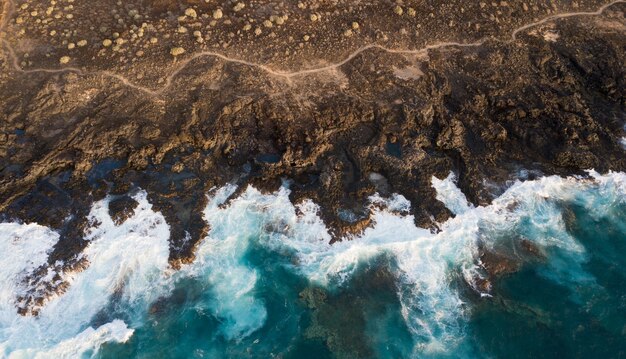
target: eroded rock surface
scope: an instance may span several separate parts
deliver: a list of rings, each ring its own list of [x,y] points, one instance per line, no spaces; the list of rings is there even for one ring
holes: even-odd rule
[[[322,217],[338,241],[347,233],[359,232],[369,224],[368,195],[400,193],[410,200],[417,224],[431,229],[452,214],[435,197],[430,178],[456,172],[459,186],[474,204],[488,203],[506,181],[517,178],[521,169],[544,174],[582,174],[585,169],[625,171],[626,159],[620,140],[625,131],[625,3],[579,2],[404,2],[400,5],[392,2],[243,2],[188,1],[58,2],[48,15],[48,3],[36,1],[4,2],[0,67],[0,210],[3,218],[45,224],[63,233],[50,261],[72,257],[83,248],[82,223],[93,201],[108,195],[124,195],[137,188],[145,189],[155,209],[162,212],[171,227],[171,260],[175,263],[193,258],[193,248],[208,230],[201,214],[209,189],[230,182],[274,191],[284,178],[290,180],[293,202],[310,199],[320,204]],[[120,222],[131,206],[114,211]]]

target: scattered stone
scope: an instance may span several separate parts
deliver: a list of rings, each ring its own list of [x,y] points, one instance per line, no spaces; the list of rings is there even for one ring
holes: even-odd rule
[[[185,15],[195,19],[196,17],[197,19],[197,13],[195,9],[191,8],[187,8],[185,11]]]
[[[175,57],[176,57],[185,53],[185,49],[181,47],[175,47],[170,50],[170,54]]]
[[[603,126],[597,125],[594,114],[598,112],[593,95],[611,104],[598,110],[612,112],[606,118],[619,118],[620,81],[622,74],[618,54],[622,42],[614,36],[602,37],[601,32],[589,31],[594,34],[574,33],[571,42],[572,30],[569,26],[557,27],[561,33],[545,30],[552,25],[547,23],[534,29],[539,39],[543,36],[546,41],[558,41],[560,35],[565,46],[546,46],[540,41],[526,41],[517,48],[506,43],[495,43],[481,48],[485,56],[472,57],[460,52],[451,52],[445,56],[434,56],[429,61],[428,67],[433,76],[427,76],[407,87],[406,80],[412,77],[391,76],[391,63],[397,65],[405,62],[401,56],[383,51],[368,51],[366,59],[345,65],[344,70],[355,69],[359,71],[345,71],[345,78],[365,85],[351,86],[348,94],[331,83],[322,87],[323,103],[315,95],[315,86],[322,76],[302,77],[302,82],[311,80],[312,86],[307,86],[306,93],[312,103],[311,108],[327,108],[326,114],[317,111],[301,109],[296,106],[285,108],[275,105],[283,100],[254,103],[236,116],[216,116],[214,121],[206,121],[200,125],[196,119],[188,126],[180,126],[180,141],[184,144],[171,144],[173,149],[179,146],[186,151],[191,146],[205,147],[195,149],[194,153],[199,154],[209,148],[218,148],[221,142],[243,144],[231,152],[228,158],[206,156],[206,167],[210,168],[213,162],[228,170],[226,164],[232,161],[234,173],[239,173],[243,163],[259,149],[267,150],[276,145],[276,138],[280,136],[279,147],[288,151],[283,162],[289,166],[284,172],[280,163],[273,166],[281,171],[267,170],[267,178],[288,173],[304,174],[317,173],[320,177],[319,183],[329,183],[329,192],[341,194],[352,183],[364,183],[362,176],[373,171],[383,171],[397,177],[393,188],[411,194],[419,183],[426,183],[434,168],[438,172],[454,168],[459,160],[469,166],[463,186],[469,186],[470,195],[473,183],[480,187],[481,166],[491,173],[498,171],[490,163],[500,163],[502,149],[510,149],[521,163],[543,162],[548,173],[566,173],[571,168],[587,168],[587,164],[602,165],[606,158],[604,148],[609,148],[614,128],[603,130]],[[451,19],[430,2],[399,1],[390,5],[384,5],[384,13],[353,13],[346,9],[335,12],[325,4],[343,4],[338,1],[314,1],[286,3],[304,9],[297,13],[282,9],[279,2],[272,2],[269,7],[261,7],[258,2],[250,2],[245,10],[244,2],[223,2],[191,0],[180,2],[151,0],[137,3],[146,4],[166,3],[176,5],[168,12],[152,12],[143,7],[139,10],[129,9],[135,1],[106,3],[104,15],[110,14],[112,18],[92,23],[92,18],[83,13],[77,12],[73,15],[76,21],[66,21],[70,0],[51,0],[46,11],[47,3],[37,3],[37,9],[21,3],[28,0],[19,0],[20,8],[26,10],[11,18],[2,37],[10,45],[15,44],[16,56],[24,67],[43,68],[59,66],[56,61],[63,65],[77,62],[88,71],[109,71],[125,78],[132,83],[134,78],[139,79],[145,78],[145,87],[157,88],[148,82],[157,78],[160,84],[166,83],[164,76],[171,74],[174,69],[164,65],[163,58],[170,60],[167,52],[176,57],[186,53],[184,47],[172,47],[180,44],[189,49],[191,55],[193,46],[190,41],[206,41],[217,51],[230,46],[228,53],[246,60],[266,63],[277,71],[288,68],[294,71],[320,61],[328,63],[340,61],[343,57],[337,55],[363,46],[354,39],[343,42],[354,42],[350,49],[336,45],[337,37],[357,37],[361,28],[358,19],[368,31],[368,36],[363,37],[366,43],[376,40],[373,36],[381,32],[379,40],[392,33],[383,27],[389,23],[392,29],[409,29],[400,32],[408,37],[399,37],[388,44],[389,48],[404,49],[433,39],[431,35],[441,35],[447,30],[451,31],[449,38],[459,41],[467,40],[462,33],[451,32],[480,30],[479,21],[487,28],[485,34],[501,37],[510,35],[505,25],[510,19],[508,12],[513,12],[519,17],[513,26],[529,23],[528,19],[542,18],[546,14],[529,13],[542,2],[524,3],[509,1],[508,9],[497,8],[505,3],[500,1],[481,4],[482,10],[475,11],[479,4],[469,3],[464,5],[467,12],[479,12],[479,16],[466,23],[459,22],[462,16],[453,16],[455,29],[448,29]],[[172,84],[178,96],[162,97],[165,105],[158,107],[151,101],[142,101],[142,106],[136,106],[139,92],[131,88],[127,89],[134,96],[118,96],[111,103],[108,96],[98,96],[97,90],[89,78],[83,79],[80,75],[81,86],[67,86],[69,102],[58,104],[58,113],[76,113],[90,117],[89,121],[76,121],[69,130],[76,130],[78,140],[71,145],[77,148],[69,152],[60,146],[54,150],[62,155],[81,157],[86,164],[96,156],[103,157],[114,154],[119,158],[136,152],[115,139],[130,138],[134,144],[147,143],[157,148],[148,155],[142,155],[147,163],[152,161],[156,152],[168,152],[169,142],[164,144],[159,137],[136,139],[135,131],[148,123],[158,126],[169,121],[178,121],[182,124],[194,117],[185,111],[167,111],[167,116],[159,115],[164,107],[181,108],[188,105],[187,100],[193,96],[204,96],[206,91],[196,91],[196,85],[200,90],[205,79],[214,80],[213,73],[205,74],[200,67],[205,64],[199,61],[195,73],[198,77],[189,88],[185,88],[182,77]],[[28,102],[12,96],[0,97],[0,107],[14,113],[5,128],[0,131],[0,152],[20,148],[20,143],[7,138],[14,133],[11,126],[28,118],[29,136],[33,135],[33,143],[25,142],[38,158],[45,158],[48,142],[52,147],[57,140],[48,137],[50,122],[62,117],[39,112],[42,100],[47,100],[48,96],[28,96],[33,106],[18,109],[22,103]],[[572,75],[578,73],[578,69],[569,70],[570,64],[542,60],[553,58],[558,59],[562,54],[580,61],[591,75],[601,81],[592,81],[589,89],[577,92],[580,96],[580,100],[559,96],[553,96],[553,91],[542,92],[547,81],[545,77],[535,79],[537,73],[543,74],[553,70],[555,65],[563,68],[564,78],[551,83],[557,91],[566,84],[565,90],[577,90],[578,81],[571,81]],[[242,91],[228,91],[217,100],[233,102],[227,93],[254,93],[264,91],[254,87],[257,82],[267,84],[261,70],[238,72],[234,63],[226,69],[227,75],[233,73],[241,77]],[[45,167],[36,168],[41,164],[26,157],[23,161],[25,171],[45,175],[63,170],[58,163],[42,163]],[[11,187],[1,186],[4,200],[15,190],[36,183],[20,182],[3,173],[4,178],[11,183]],[[540,125],[544,117],[555,120],[558,124],[557,132],[544,134]],[[587,48],[588,43],[596,44],[602,61],[584,51],[570,51],[580,44]],[[454,118],[458,115],[448,109],[458,108],[458,104],[463,104],[463,114],[453,121],[462,121],[468,130],[461,126],[450,126],[450,117]],[[114,39],[118,51],[125,40],[132,44],[124,54],[106,52],[103,48],[112,47]],[[607,139],[605,147],[596,147],[584,138],[587,134]],[[76,103],[87,88],[95,94],[86,107]],[[526,88],[538,89],[537,100],[530,100],[518,95]],[[43,90],[39,85],[30,87],[29,81],[23,81],[24,94],[36,94]],[[554,1],[554,13],[571,11],[564,1]],[[188,160],[190,172],[196,172],[205,158]],[[273,119],[282,115],[286,119],[302,118],[302,121],[265,122],[269,113]],[[420,196],[434,201],[430,185],[419,189]],[[299,98],[298,89],[295,85],[285,97],[285,102]],[[110,107],[113,114],[118,116],[102,116],[92,108]],[[87,38],[94,49],[81,49],[80,58],[66,50],[87,46]],[[389,109],[403,102],[406,113],[399,113],[399,118]],[[599,18],[580,17],[570,21],[584,25]],[[76,6],[77,10],[104,5],[93,1]],[[241,140],[241,132],[254,134],[250,146]],[[369,180],[378,188],[382,188],[380,175],[370,175]],[[578,165],[578,159],[586,160],[584,153],[598,154],[598,160],[591,159]],[[463,14],[463,7],[441,6],[448,13],[458,11]],[[410,37],[420,25],[431,28],[422,31],[422,36]],[[177,8],[180,3],[193,4],[202,10]],[[46,144],[40,153],[35,141],[39,138],[44,138]],[[525,50],[527,46],[529,51],[520,52],[529,56],[506,56],[512,51]],[[179,33],[193,32],[193,37],[177,35],[176,30],[180,26],[186,30]],[[224,17],[222,10],[214,10],[219,2],[228,14],[225,20],[215,21]],[[360,78],[376,80],[376,88],[371,88]],[[362,134],[367,137],[374,136],[367,146],[362,148]],[[483,76],[479,68],[486,67],[493,68],[489,76]],[[529,140],[534,148],[527,150],[519,139]],[[286,15],[272,15],[269,21],[264,19],[272,13],[279,14],[288,14],[295,20],[287,22]],[[21,76],[17,71],[1,75],[0,81],[15,75]],[[612,162],[621,163],[619,168],[625,168],[619,152]],[[488,85],[494,81],[507,85],[497,89]],[[39,120],[42,136],[30,130],[37,125]],[[337,130],[328,131],[329,124],[337,121]],[[408,67],[405,71],[410,74],[418,72],[418,68]],[[427,213],[428,208],[416,207],[416,213]],[[268,37],[253,38],[252,28],[258,37],[265,31]],[[374,2],[360,2],[354,9],[360,8]],[[590,5],[581,2],[582,11],[589,11]],[[398,134],[399,140],[385,134],[405,131]],[[97,53],[110,55],[105,59],[96,59]],[[331,163],[334,158],[346,164],[339,166]],[[370,104],[372,98],[384,104],[381,109],[377,103]],[[132,128],[125,126],[126,118],[131,118]],[[197,128],[202,128],[203,134],[194,138]],[[413,164],[419,164],[421,171],[412,171]],[[180,24],[174,21],[183,9],[185,17],[178,17]],[[208,97],[198,99],[199,103],[209,102]],[[18,37],[26,28],[27,38]],[[89,16],[100,16],[102,8]],[[345,106],[348,95],[353,106]],[[139,26],[138,16],[147,21]],[[447,154],[457,150],[459,154],[452,157]],[[217,102],[211,106],[218,110],[221,103]],[[560,109],[568,109],[567,114],[560,115]],[[158,38],[149,36],[158,36],[163,45],[157,47]],[[96,141],[84,136],[92,134],[99,135],[93,137]],[[31,56],[22,53],[33,48]],[[408,5],[416,6],[420,11],[419,18],[416,10]],[[320,202],[324,201],[323,192],[319,192]],[[527,121],[518,121],[527,116],[533,116]],[[255,118],[249,124],[243,118]],[[567,131],[560,132],[561,127],[574,133],[570,135]],[[378,151],[374,147],[376,142],[382,147]],[[407,156],[397,161],[391,157]],[[446,88],[441,91],[437,90],[443,83]],[[315,42],[304,49],[304,43]],[[144,31],[149,40],[143,42]],[[58,137],[62,139],[68,133],[61,133]],[[313,167],[300,171],[310,163]],[[614,121],[605,121],[608,128]],[[560,154],[574,152],[570,157]],[[437,83],[429,83],[432,78],[437,79]],[[548,7],[541,6],[541,11],[545,12]],[[537,66],[542,66],[541,71],[535,71]],[[478,93],[487,99],[480,100]],[[215,6],[207,11],[205,6]],[[471,100],[471,95],[476,95],[477,99]],[[547,153],[548,158],[541,157],[543,153]],[[487,153],[487,160],[480,152]],[[488,22],[490,17],[494,18],[493,23]],[[93,105],[91,101],[103,101]],[[569,143],[568,147],[563,147],[562,143]],[[242,29],[251,33],[237,32]],[[135,65],[130,64],[132,60],[137,60]],[[422,106],[433,103],[437,106]],[[199,193],[199,197],[204,198],[204,193]],[[206,61],[211,67],[214,62]],[[313,148],[312,155],[307,148]],[[272,34],[272,26],[277,27]],[[298,56],[290,56],[298,51]],[[462,71],[462,76],[454,75]],[[305,135],[307,145],[303,145]],[[70,162],[64,158],[60,162]],[[592,115],[581,116],[588,112]],[[38,20],[46,26],[40,26]],[[506,130],[499,123],[505,124]],[[233,27],[228,26],[232,20]],[[274,83],[273,76],[270,85]]]
[[[197,42],[199,43],[203,43],[204,41],[203,36],[202,38],[202,34],[199,30],[195,30],[193,34],[196,39]]]

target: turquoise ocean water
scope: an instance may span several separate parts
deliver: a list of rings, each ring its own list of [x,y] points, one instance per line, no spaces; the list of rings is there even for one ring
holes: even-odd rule
[[[599,174],[592,172],[585,178],[548,177],[513,184],[488,207],[472,207],[455,185],[453,177],[432,180],[439,199],[455,214],[436,234],[417,227],[408,212],[410,205],[402,196],[370,197],[375,225],[360,236],[333,245],[313,202],[294,205],[288,199],[288,186],[269,196],[250,188],[233,201],[223,205],[236,188],[230,185],[211,191],[204,217],[212,229],[198,247],[195,260],[175,270],[168,265],[169,229],[162,215],[154,211],[142,191],[135,196],[140,204],[131,218],[117,227],[108,216],[106,200],[94,204],[90,216],[92,226],[85,235],[90,244],[82,255],[88,264],[83,271],[64,272],[46,259],[59,238],[55,232],[36,224],[0,223],[0,250],[11,255],[0,257],[0,357],[21,358],[403,358],[626,358],[626,175],[619,173]],[[65,293],[50,297],[40,305],[38,316],[18,316],[19,296],[42,288],[43,284],[61,280],[68,285]],[[517,270],[491,279],[490,291],[483,285],[488,277],[480,256],[485,250],[514,265]],[[22,280],[43,265],[49,274],[39,281]]]

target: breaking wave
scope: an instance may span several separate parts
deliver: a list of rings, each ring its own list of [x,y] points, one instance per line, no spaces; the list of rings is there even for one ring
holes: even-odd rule
[[[473,308],[494,295],[490,282],[494,279],[484,253],[493,253],[520,268],[532,262],[543,262],[536,271],[546,280],[574,288],[584,286],[586,291],[571,291],[572,300],[583,303],[590,300],[589,293],[607,291],[588,268],[590,253],[570,229],[567,206],[577,206],[598,221],[608,218],[623,230],[626,189],[626,175],[621,173],[599,174],[591,171],[587,177],[549,177],[515,183],[489,205],[473,207],[454,183],[454,176],[432,180],[438,198],[456,216],[441,224],[438,234],[416,226],[407,200],[399,194],[386,199],[376,195],[370,198],[373,225],[354,238],[329,245],[331,238],[312,201],[291,204],[287,185],[272,194],[264,194],[251,187],[228,202],[237,187],[230,185],[212,191],[203,215],[211,230],[197,246],[195,260],[176,271],[169,266],[169,228],[161,214],[152,210],[143,191],[134,197],[139,204],[132,216],[117,226],[108,214],[108,199],[95,203],[88,218],[92,226],[85,234],[86,248],[81,255],[87,263],[83,270],[56,273],[68,286],[65,292],[47,299],[35,315],[19,315],[17,298],[34,289],[25,279],[42,267],[61,268],[48,263],[48,257],[59,238],[57,233],[36,224],[0,223],[0,250],[11,255],[0,257],[0,353],[8,357],[75,357],[83,355],[107,355],[106,345],[112,353],[136,353],[127,348],[163,333],[178,325],[176,333],[183,332],[191,320],[205,320],[210,331],[204,348],[194,352],[199,356],[236,355],[253,352],[261,356],[292,350],[303,337],[324,339],[331,350],[341,353],[340,343],[329,340],[331,329],[323,326],[319,304],[302,304],[306,288],[320,288],[327,300],[345,295],[368,273],[390,272],[396,306],[391,307],[401,322],[394,324],[397,330],[406,332],[408,339],[400,344],[385,344],[385,338],[368,338],[372,356],[479,356],[479,350],[470,339]],[[154,314],[154,305],[180,296],[181,291],[186,296],[169,310]],[[388,325],[379,318],[367,318],[367,329]],[[473,300],[467,289],[478,294]]]

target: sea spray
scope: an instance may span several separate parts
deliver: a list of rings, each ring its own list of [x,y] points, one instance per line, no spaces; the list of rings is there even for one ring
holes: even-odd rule
[[[117,294],[130,321],[138,325],[134,320],[145,314],[147,307],[166,287],[157,279],[166,274],[168,268],[169,230],[162,215],[153,211],[144,191],[134,196],[139,204],[133,216],[117,227],[108,214],[108,199],[95,203],[89,215],[89,221],[95,225],[88,232],[85,238],[89,243],[81,255],[89,262],[83,271],[59,273],[69,284],[67,291],[61,295],[50,298],[36,316],[18,314],[16,308],[11,308],[11,295],[2,295],[2,321],[0,325],[1,350],[6,357],[74,357],[80,354],[79,350],[96,350],[103,342],[127,340],[133,331],[123,322],[116,319],[92,329],[91,322],[95,316],[109,304],[112,297]],[[36,233],[32,233],[34,225],[19,225],[11,224],[12,228],[3,228],[2,234],[21,247],[17,257],[4,256],[7,263],[28,263],[18,272],[6,277],[9,283],[3,283],[2,293],[11,292],[12,281],[19,283],[21,273],[46,264],[47,256],[58,237],[56,233],[38,228]],[[13,290],[13,297],[20,293]],[[8,241],[2,237],[4,246]]]
[[[589,312],[614,333],[620,322],[602,315],[600,307],[591,303],[601,294],[604,303],[615,303],[603,273],[590,266],[596,258],[573,232],[572,216],[566,208],[573,206],[592,221],[608,221],[619,232],[624,221],[625,175],[620,173],[598,174],[592,171],[588,177],[544,177],[533,181],[516,182],[489,206],[472,207],[454,183],[454,177],[432,180],[438,197],[456,216],[441,224],[439,234],[415,226],[414,218],[409,214],[410,203],[398,194],[386,199],[376,194],[370,198],[373,223],[362,235],[330,245],[330,234],[317,214],[319,208],[311,200],[292,205],[286,185],[273,194],[263,194],[250,186],[237,197],[227,202],[237,187],[230,185],[212,191],[203,216],[212,230],[198,243],[195,261],[174,272],[167,263],[169,230],[162,216],[152,210],[143,191],[136,198],[140,204],[132,217],[117,227],[108,216],[106,201],[95,203],[89,217],[94,226],[85,234],[89,244],[82,255],[89,261],[84,272],[61,274],[70,284],[68,292],[46,302],[38,317],[19,317],[13,299],[26,289],[18,280],[44,264],[59,235],[41,226],[6,223],[0,225],[2,245],[21,254],[2,267],[11,276],[2,285],[0,336],[3,354],[18,357],[66,357],[99,350],[103,357],[138,356],[139,351],[184,356],[192,351],[198,356],[240,356],[250,354],[269,356],[281,353],[301,353],[304,348],[317,348],[310,338],[322,338],[330,351],[348,356],[350,343],[334,339],[343,332],[324,327],[328,322],[310,322],[329,300],[339,303],[342,296],[363,298],[353,308],[384,298],[373,293],[351,294],[363,275],[391,273],[393,294],[398,304],[384,307],[397,313],[367,312],[366,325],[349,329],[378,336],[386,330],[377,327],[391,323],[401,339],[406,331],[409,338],[391,344],[390,339],[365,337],[358,345],[368,347],[374,357],[421,356],[483,356],[492,353],[476,334],[485,332],[475,323],[477,301],[468,299],[461,289],[465,283],[488,278],[479,255],[486,250],[502,254],[532,269],[546,283],[569,289],[560,300],[589,306]],[[532,243],[537,252],[535,259],[517,252],[521,241]],[[319,299],[303,303],[303,293],[313,293],[320,288]],[[485,295],[477,304],[498,305]],[[401,318],[402,325],[394,321],[393,314]],[[142,343],[153,343],[151,352]],[[180,299],[179,291],[191,293]],[[482,294],[501,295],[496,291]]]
[[[313,282],[328,287],[347,285],[360,264],[369,262],[383,255],[393,255],[398,266],[397,280],[403,316],[415,339],[415,353],[435,353],[449,350],[462,340],[467,318],[466,304],[453,285],[454,273],[460,273],[468,282],[480,276],[482,271],[477,257],[480,247],[492,250],[508,250],[509,242],[521,239],[531,241],[550,256],[550,269],[544,273],[557,281],[582,283],[594,280],[581,266],[586,261],[585,249],[566,230],[559,207],[559,202],[572,200],[577,196],[601,197],[604,191],[611,191],[612,198],[623,196],[621,174],[610,174],[605,177],[595,175],[595,179],[548,177],[533,181],[517,182],[490,206],[471,208],[464,196],[453,183],[452,175],[444,181],[433,180],[439,196],[458,215],[441,225],[443,230],[436,235],[415,226],[412,216],[398,213],[398,201],[406,212],[408,201],[397,195],[380,210],[381,198],[376,195],[370,200],[379,205],[372,208],[374,225],[357,238],[328,246],[328,233],[315,214],[316,206],[307,201],[294,208],[288,200],[289,191],[284,187],[272,195],[264,195],[250,187],[242,195],[223,208],[210,204],[211,208],[205,215],[210,224],[221,231],[233,233],[245,227],[245,241],[257,241],[288,258],[284,263]]]
[[[436,199],[441,202],[453,213],[458,215],[467,212],[472,207],[467,200],[465,195],[456,185],[456,175],[451,172],[446,178],[442,180],[434,176],[431,178],[432,186],[436,191]]]

